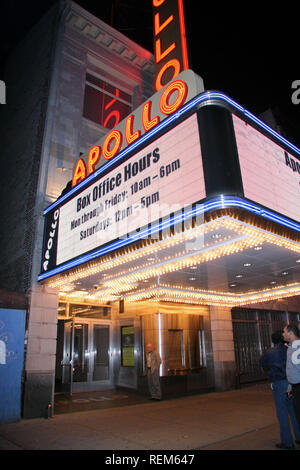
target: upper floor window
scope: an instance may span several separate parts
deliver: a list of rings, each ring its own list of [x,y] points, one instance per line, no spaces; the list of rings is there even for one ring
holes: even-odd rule
[[[122,120],[131,113],[132,107],[132,99],[130,95],[110,84],[90,74],[86,74],[86,82],[83,115],[84,117],[101,125],[106,128],[111,129],[117,126],[121,120]]]

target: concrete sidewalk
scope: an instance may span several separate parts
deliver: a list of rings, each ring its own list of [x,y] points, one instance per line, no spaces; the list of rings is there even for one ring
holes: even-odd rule
[[[171,399],[155,402],[139,403],[126,406],[56,415],[49,419],[22,420],[16,423],[0,425],[0,450],[167,450],[274,450],[276,442],[280,442],[279,431],[272,394],[268,384],[260,384],[233,391],[203,394]]]

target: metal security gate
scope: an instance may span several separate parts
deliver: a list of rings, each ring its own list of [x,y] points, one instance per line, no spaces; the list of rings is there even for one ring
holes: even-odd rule
[[[261,356],[267,349],[271,347],[271,338],[273,331],[280,330],[288,323],[292,323],[299,324],[299,314],[280,311],[274,311],[236,308],[232,310],[233,333],[236,364],[237,370],[241,383],[254,382],[267,379],[267,375],[259,365],[259,360]]]

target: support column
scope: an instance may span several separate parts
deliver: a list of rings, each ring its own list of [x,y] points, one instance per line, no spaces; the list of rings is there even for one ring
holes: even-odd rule
[[[235,384],[235,374],[236,370],[233,335],[231,313],[231,309],[226,307],[216,307],[210,306],[210,313],[213,355],[214,364],[215,384],[216,390],[224,391],[234,388]]]
[[[46,416],[49,403],[53,410],[54,395],[55,371],[57,328],[58,297],[57,293],[48,288],[36,285],[32,289],[29,309],[28,340],[26,355],[25,370],[24,399],[23,418],[37,418]]]

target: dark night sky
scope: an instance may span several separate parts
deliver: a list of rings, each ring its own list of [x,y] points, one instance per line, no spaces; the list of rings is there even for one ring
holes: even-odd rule
[[[299,54],[299,42],[300,15],[294,4],[286,2],[269,3],[238,2],[203,2],[199,0],[184,0],[187,28],[192,69],[204,79],[206,89],[216,89],[224,92],[257,115],[270,107],[276,107],[285,123],[289,126],[289,138],[300,147],[300,105],[294,105],[291,100],[292,91],[291,85],[294,80],[300,79]],[[107,23],[111,25],[147,49],[152,51],[152,0],[78,0],[77,3]],[[16,43],[21,40],[26,32],[54,2],[53,0],[1,0],[0,56],[2,60],[8,55]]]

